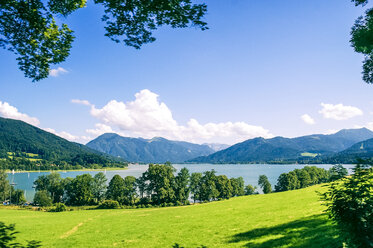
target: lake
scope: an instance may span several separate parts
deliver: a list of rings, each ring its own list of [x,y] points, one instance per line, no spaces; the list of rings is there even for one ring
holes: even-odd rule
[[[225,175],[229,177],[244,177],[245,185],[250,184],[256,187],[259,175],[266,175],[273,187],[277,183],[277,179],[281,173],[286,173],[295,169],[303,168],[306,165],[298,165],[294,164],[286,165],[262,164],[175,164],[173,165],[178,171],[182,168],[185,167],[189,169],[190,173],[195,172],[202,172],[214,169],[217,173],[217,175]],[[8,173],[8,178],[10,182],[15,184],[14,188],[25,190],[26,200],[31,201],[35,193],[33,187],[33,183],[37,178],[38,176],[43,175],[50,174],[50,172],[26,172],[22,173]],[[132,176],[139,177],[149,167],[146,165],[130,165],[127,170],[116,170],[106,171],[102,170],[106,175],[109,181],[114,175],[118,174],[123,177],[128,176]],[[63,178],[69,177],[73,177],[84,174],[90,174],[93,176],[101,171],[69,171],[67,172],[59,172]],[[322,165],[315,165],[315,166],[326,169],[330,169],[333,165],[324,164]],[[342,165],[348,169],[350,173],[354,165]]]

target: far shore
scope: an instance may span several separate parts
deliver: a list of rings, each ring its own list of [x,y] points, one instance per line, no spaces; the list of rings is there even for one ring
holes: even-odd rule
[[[123,168],[119,167],[107,167],[109,168],[105,168],[93,169],[88,168],[73,170],[14,170],[14,174],[15,173],[25,173],[42,172],[70,172],[77,171],[75,172],[84,171],[106,171],[122,170],[126,170],[129,168],[127,167]],[[12,173],[13,171],[11,170],[5,170],[6,173]]]

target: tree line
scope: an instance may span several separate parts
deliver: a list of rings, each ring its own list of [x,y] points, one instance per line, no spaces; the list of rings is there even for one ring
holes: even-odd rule
[[[244,181],[242,177],[234,178],[229,178],[225,175],[216,175],[215,170],[207,171],[200,173],[189,173],[188,168],[182,168],[175,176],[176,170],[171,164],[150,164],[148,169],[139,177],[127,176],[124,178],[116,174],[108,183],[105,175],[101,172],[93,176],[86,174],[80,175],[73,178],[61,178],[60,174],[56,173],[39,176],[34,183],[36,192],[33,203],[42,206],[48,206],[58,203],[62,203],[73,206],[94,205],[109,206],[110,204],[126,206],[148,207],[153,206],[163,206],[186,205],[190,203],[189,201],[198,202],[206,202],[231,198],[232,197],[252,194],[256,193],[254,187],[250,185],[245,186]]]

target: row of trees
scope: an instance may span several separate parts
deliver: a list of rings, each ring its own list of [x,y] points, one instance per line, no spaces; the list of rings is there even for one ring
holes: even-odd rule
[[[96,156],[91,157],[82,155],[77,155],[68,161],[62,160],[49,160],[21,157],[16,157],[4,159],[0,159],[0,170],[16,170],[20,171],[43,170],[70,170],[93,169],[99,169],[108,167],[112,167],[123,168],[127,166],[127,163],[106,159],[100,160],[96,160]]]
[[[201,173],[189,173],[188,169],[184,168],[175,175],[175,170],[170,164],[160,165],[155,165],[151,164],[146,172],[145,172],[138,178],[131,176],[122,177],[115,175],[107,185],[107,179],[102,172],[98,173],[93,177],[89,174],[80,175],[74,178],[67,178],[63,179],[58,173],[53,173],[41,176],[34,182],[36,191],[34,199],[34,203],[43,206],[47,206],[53,203],[65,203],[69,205],[89,205],[98,204],[105,200],[111,200],[116,201],[122,205],[130,206],[139,205],[183,205],[189,203],[189,199],[193,199],[194,202],[200,202],[211,201],[255,193],[255,187],[249,185],[245,187],[243,177],[229,179],[226,175],[217,175],[214,170]]]
[[[278,192],[298,189],[303,188],[317,184],[336,181],[348,175],[348,170],[341,165],[335,165],[328,170],[314,166],[306,166],[301,169],[296,169],[287,173],[282,173],[279,177],[275,186],[275,191]],[[265,175],[259,175],[258,185],[262,188],[263,193],[267,194],[272,192],[272,187],[268,179]]]

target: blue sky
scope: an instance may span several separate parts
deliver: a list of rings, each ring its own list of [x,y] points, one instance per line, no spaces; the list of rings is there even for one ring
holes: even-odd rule
[[[34,84],[19,71],[13,54],[5,50],[0,50],[0,116],[22,119],[67,138],[83,143],[106,131],[116,132],[122,135],[147,138],[157,136],[200,143],[207,142],[233,143],[258,136],[270,137],[279,135],[291,137],[315,133],[328,133],[344,128],[364,127],[373,128],[373,85],[367,85],[361,79],[362,56],[354,52],[349,43],[349,33],[354,20],[363,13],[364,7],[355,7],[350,1],[330,0],[301,1],[297,0],[206,0],[208,11],[206,19],[211,29],[203,32],[194,28],[180,29],[162,28],[155,32],[157,41],[138,50],[113,42],[104,35],[104,25],[100,20],[103,10],[89,1],[87,7],[60,21],[67,23],[75,32],[76,38],[69,59],[54,68],[60,67],[67,71]]]

